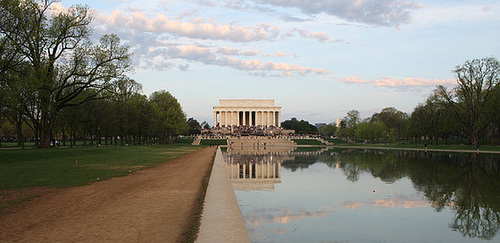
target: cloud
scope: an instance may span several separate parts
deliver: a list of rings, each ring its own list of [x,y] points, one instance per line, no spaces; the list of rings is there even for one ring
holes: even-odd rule
[[[115,10],[108,15],[99,13],[93,25],[98,27],[104,32],[115,32],[126,31],[136,33],[147,33],[159,35],[169,35],[173,37],[184,37],[193,39],[208,40],[222,40],[238,42],[274,41],[293,36],[295,32],[302,38],[314,39],[320,42],[327,42],[346,43],[341,39],[332,39],[324,31],[315,32],[311,32],[303,28],[297,28],[290,30],[283,31],[280,26],[274,26],[263,22],[247,26],[243,26],[233,22],[226,24],[220,24],[215,20],[208,18],[190,18],[187,20],[180,20],[176,17],[170,17],[159,13],[153,18],[149,18],[142,12],[135,11],[129,14],[125,14],[120,10]]]
[[[269,54],[271,53],[266,53],[262,56],[271,57],[280,57],[293,56],[297,57],[296,56],[295,54],[287,54],[281,51],[279,51],[277,52]]]
[[[327,36],[325,32],[315,32],[311,33],[307,30],[302,28],[298,29],[295,29],[295,31],[299,33],[299,35],[303,38],[310,38],[315,39],[321,42],[331,42],[332,40]]]
[[[305,76],[303,75],[314,74],[321,75],[330,74],[330,71],[320,68],[305,67],[297,64],[267,62],[263,62],[257,59],[249,60],[239,59],[225,54],[242,55],[246,53],[233,48],[224,47],[213,50],[212,48],[193,45],[179,45],[177,46],[171,46],[156,52],[156,55],[169,59],[180,59],[199,62],[209,65],[224,66],[243,71],[248,71],[251,75],[260,76],[266,76],[266,74],[282,77],[287,77],[296,75]]]
[[[475,1],[467,4],[459,4],[461,5],[453,4],[430,8],[425,8],[414,15],[415,22],[423,26],[427,27],[431,24],[442,23],[458,24],[459,25],[467,23],[468,24],[480,22],[498,22],[499,18],[497,11],[493,11],[495,7],[490,5],[484,6],[479,1]]]
[[[424,200],[415,199],[399,198],[391,198],[389,199],[375,199],[369,202],[346,202],[341,205],[342,207],[354,210],[364,205],[368,205],[381,208],[397,208],[395,207],[410,208],[430,207],[433,205],[429,202]]]
[[[150,19],[140,12],[135,12],[129,15],[125,15],[119,10],[115,10],[108,16],[99,13],[96,24],[106,28],[129,28],[134,31],[149,32],[160,34],[169,34],[175,36],[206,40],[227,40],[235,42],[248,42],[266,40],[274,40],[280,33],[280,27],[274,27],[264,23],[256,24],[252,26],[242,26],[232,23],[222,25],[211,19],[199,18],[184,22],[176,20],[162,14],[157,14],[154,19]]]
[[[208,61],[212,61],[216,60],[216,54],[211,51],[210,48],[205,47],[201,47],[194,45],[184,45],[182,46],[177,46],[169,47],[166,53],[169,57],[173,58],[177,58],[195,61],[202,61],[200,62]]]
[[[386,26],[398,26],[411,22],[411,15],[413,11],[422,7],[423,5],[412,1],[398,0],[380,0],[376,1],[370,0],[359,0],[355,1],[351,0],[319,0],[315,1],[301,0],[259,0],[260,3],[287,8],[293,7],[298,9],[302,12],[308,14],[318,14],[322,13],[337,17],[352,22],[357,22],[371,25]]]
[[[453,79],[439,80],[441,79],[431,79],[411,78],[399,79],[393,78],[386,77],[377,80],[373,80],[374,86],[385,87],[434,87],[438,85],[442,85],[449,86],[457,82]]]
[[[54,2],[56,3],[52,3],[48,9],[47,13],[48,12],[51,15],[56,15],[60,13],[67,11],[67,9],[63,7],[61,3],[59,2]]]
[[[297,211],[289,210],[291,209],[272,210],[272,216],[268,213],[263,213],[261,208],[256,210],[253,210],[253,212],[245,217],[245,223],[252,226],[256,227],[262,224],[275,224],[277,223],[282,224],[286,224],[291,222],[295,222],[310,218],[322,218],[332,213],[332,211],[318,211],[314,212],[302,210]]]
[[[236,48],[231,48],[224,46],[225,47],[220,47],[217,49],[217,53],[218,53],[229,56],[229,55],[238,56],[255,56],[260,52],[257,50],[247,50],[243,51],[243,52]]]
[[[184,71],[188,71],[190,66],[189,64],[184,64],[186,65],[180,65],[178,66],[179,70]]]
[[[443,80],[439,79],[433,79],[411,78],[398,79],[396,78],[384,77],[380,79],[370,80],[366,81],[355,76],[351,76],[340,80],[346,83],[359,84],[366,84],[371,85],[375,87],[382,87],[395,88],[401,90],[411,88],[415,89],[416,88],[430,88],[435,87],[438,85],[451,86],[455,84],[457,80],[451,79],[447,79]]]
[[[282,36],[286,37],[290,37],[294,35],[294,33],[298,33],[298,34],[301,38],[305,38],[314,39],[320,42],[341,43],[349,43],[341,39],[333,39],[327,36],[328,35],[324,32],[311,32],[303,28],[297,28],[288,31]]]

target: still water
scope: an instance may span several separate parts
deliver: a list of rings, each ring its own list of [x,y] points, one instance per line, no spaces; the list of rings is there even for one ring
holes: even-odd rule
[[[237,199],[250,237],[252,242],[500,242],[500,155],[394,151],[376,150],[353,150],[339,149],[308,151],[293,151],[282,148],[277,150],[243,151],[229,151],[225,153]]]

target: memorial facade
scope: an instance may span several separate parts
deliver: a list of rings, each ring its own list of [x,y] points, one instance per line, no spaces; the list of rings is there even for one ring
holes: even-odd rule
[[[274,100],[270,99],[221,99],[219,106],[213,106],[214,116],[214,126],[224,127],[231,126],[270,126],[281,127],[281,106],[274,106]]]

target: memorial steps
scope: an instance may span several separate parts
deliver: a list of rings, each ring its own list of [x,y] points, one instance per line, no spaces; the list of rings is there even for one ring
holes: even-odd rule
[[[295,146],[296,144],[288,139],[280,138],[263,137],[255,138],[248,138],[244,137],[246,138],[230,138],[226,141],[229,146],[233,146],[235,147],[239,146],[248,147],[269,147],[273,146],[280,147],[284,147]]]

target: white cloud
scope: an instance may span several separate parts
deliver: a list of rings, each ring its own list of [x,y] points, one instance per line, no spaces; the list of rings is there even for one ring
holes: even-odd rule
[[[271,54],[267,53],[263,55],[265,56],[272,57],[284,57],[289,56],[294,54],[287,54],[281,51],[279,51]]]
[[[311,74],[323,75],[332,73],[330,71],[320,68],[307,67],[296,64],[267,62],[263,62],[257,59],[249,60],[244,60],[226,55],[227,53],[238,54],[245,54],[236,49],[226,47],[214,49],[207,47],[202,47],[194,45],[180,45],[178,46],[171,46],[165,49],[159,50],[155,54],[167,59],[179,59],[200,62],[204,64],[211,65],[224,66],[243,71],[248,71],[251,75],[260,76],[265,76],[269,75],[273,76],[286,77],[297,75],[301,76]]]
[[[315,39],[320,42],[334,42],[341,43],[341,42],[345,43],[345,41],[341,39],[338,39],[334,40],[327,36],[328,35],[324,32],[311,32],[303,28],[297,28],[293,30],[298,33],[299,33],[300,37],[305,38],[310,38]],[[286,34],[290,35],[291,33],[289,32]]]
[[[179,70],[184,71],[188,71],[190,66],[189,64],[184,64],[186,65],[180,65],[178,66]]]
[[[452,4],[441,6],[431,6],[424,8],[420,11],[414,15],[415,22],[420,24],[426,26],[433,23],[453,23],[453,24],[465,22],[469,24],[473,22],[482,22],[499,21],[500,19],[499,15],[496,13],[499,11],[492,11],[496,8],[490,5],[484,6],[479,2],[474,4],[460,5]]]
[[[115,10],[108,16],[100,13],[97,19],[97,24],[105,27],[112,27],[131,28],[131,30],[143,32],[151,32],[159,34],[169,34],[175,36],[192,38],[206,40],[227,40],[235,42],[247,42],[265,40],[273,40],[280,34],[280,27],[273,27],[264,23],[256,24],[252,26],[241,26],[233,23],[222,25],[213,20],[200,18],[191,20],[190,22],[184,22],[176,20],[162,14],[157,14],[154,19],[150,19],[140,12],[135,12],[130,15],[126,16],[119,10]]]
[[[447,79],[443,80],[439,79],[432,79],[412,78],[408,78],[400,79],[388,77],[384,77],[380,79],[370,80],[366,81],[355,76],[351,76],[340,80],[346,83],[371,85],[375,87],[380,87],[395,88],[398,90],[412,89],[429,88],[433,88],[438,85],[449,86],[456,84],[456,80],[452,79]]]
[[[231,48],[224,46],[225,47],[220,47],[217,49],[217,53],[225,55],[242,56],[255,56],[260,52],[257,50],[247,50],[243,51],[243,52],[236,48]]]
[[[387,26],[397,26],[411,22],[412,13],[413,11],[422,7],[424,5],[412,1],[398,0],[379,0],[375,1],[371,0],[318,0],[314,1],[304,0],[259,0],[258,2],[275,6],[279,6],[285,8],[297,8],[302,12],[308,14],[318,14],[322,13],[337,17],[352,22],[358,22],[372,25]]]
[[[439,79],[431,79],[411,78],[399,79],[387,77],[383,77],[382,79],[374,80],[371,82],[375,85],[373,86],[386,87],[434,87],[438,85],[450,86],[451,85],[456,83],[456,80],[452,79],[441,80]]]

